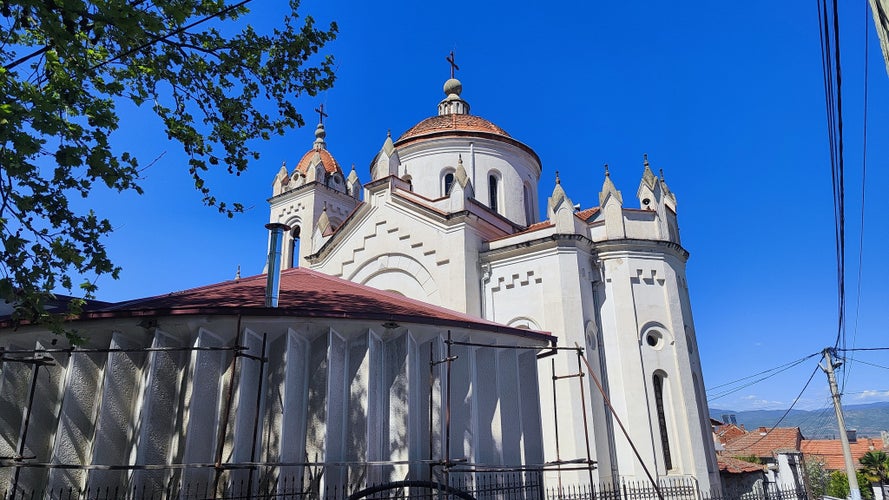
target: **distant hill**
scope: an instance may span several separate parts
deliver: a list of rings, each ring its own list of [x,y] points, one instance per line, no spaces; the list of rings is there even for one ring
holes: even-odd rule
[[[792,410],[778,426],[783,427],[800,427],[804,437],[808,439],[830,439],[837,438],[839,432],[833,407],[831,406],[825,409],[812,411],[800,410]],[[844,414],[847,426],[851,429],[857,429],[859,437],[880,437],[880,431],[889,431],[889,402],[879,402],[875,403],[844,406]],[[747,430],[765,427],[770,428],[776,424],[786,410],[762,410],[738,411],[718,409],[710,409],[710,416],[717,420],[723,421],[723,415],[734,414],[739,425],[743,424]]]

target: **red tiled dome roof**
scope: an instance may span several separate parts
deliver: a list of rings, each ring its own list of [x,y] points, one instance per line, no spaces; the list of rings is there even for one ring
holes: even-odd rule
[[[296,171],[306,174],[310,166],[317,164],[319,160],[327,173],[331,173],[342,172],[341,168],[331,154],[326,149],[320,148],[322,149],[313,149],[309,151],[301,158],[296,167]]]
[[[447,114],[428,118],[420,122],[405,132],[396,142],[401,142],[411,138],[432,134],[454,131],[458,131],[481,132],[494,134],[506,137],[510,137],[508,133],[500,127],[485,119],[477,116],[466,114]]]

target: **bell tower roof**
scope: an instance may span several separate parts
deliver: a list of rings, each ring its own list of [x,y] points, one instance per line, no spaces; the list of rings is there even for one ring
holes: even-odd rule
[[[300,173],[305,175],[311,167],[321,164],[327,173],[343,173],[341,168],[330,152],[326,149],[326,131],[323,122],[324,117],[329,116],[324,112],[323,104],[316,109],[319,115],[319,122],[315,131],[315,138],[312,148],[307,152],[303,156],[297,164],[295,170]]]

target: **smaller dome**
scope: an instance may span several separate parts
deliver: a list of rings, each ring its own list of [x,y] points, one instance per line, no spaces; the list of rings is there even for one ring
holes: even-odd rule
[[[451,96],[449,95],[455,94],[459,96],[462,92],[462,83],[458,79],[454,78],[449,78],[444,84],[443,89],[446,96]]]
[[[312,149],[303,156],[298,163],[295,170],[304,175],[308,172],[309,168],[313,167],[319,163],[323,166],[325,172],[333,174],[338,172],[342,174],[342,170],[332,155],[325,149]]]

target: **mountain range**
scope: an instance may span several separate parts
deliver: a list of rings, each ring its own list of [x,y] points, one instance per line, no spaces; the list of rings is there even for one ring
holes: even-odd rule
[[[756,410],[738,411],[713,408],[709,410],[711,418],[724,422],[731,419],[726,416],[734,415],[738,425],[742,425],[749,430],[761,427],[800,427],[805,439],[834,439],[838,437],[839,431],[834,410],[831,406],[824,409],[809,411],[805,410],[792,410],[778,422],[787,410]],[[858,437],[869,437],[880,438],[880,431],[889,431],[889,401],[875,403],[843,406],[843,410],[847,429],[856,429]]]

